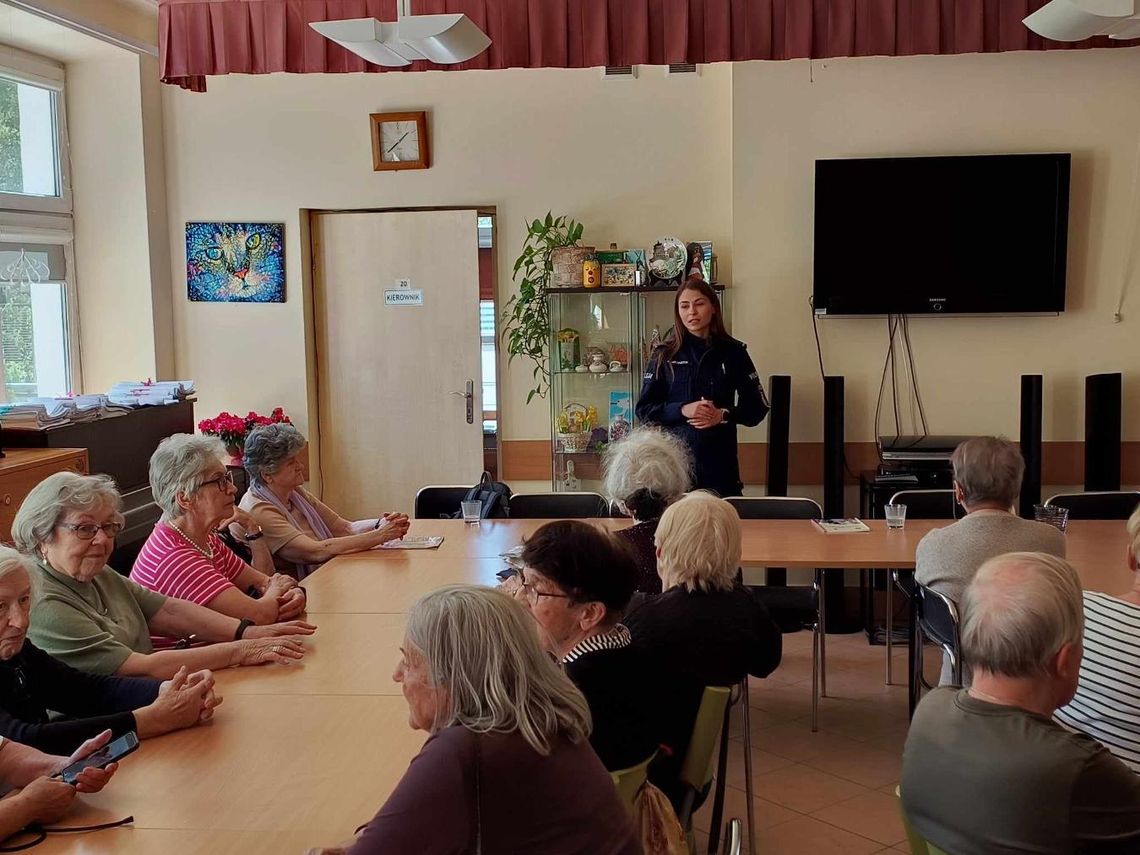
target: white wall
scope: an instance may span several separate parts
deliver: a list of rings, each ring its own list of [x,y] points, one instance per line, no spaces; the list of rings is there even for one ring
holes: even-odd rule
[[[726,248],[731,240],[731,68],[719,65],[693,77],[665,79],[663,69],[647,69],[637,81],[602,81],[598,69],[361,75],[284,75],[212,78],[204,95],[165,88],[164,98],[177,374],[194,378],[200,389],[200,414],[283,405],[308,433],[309,373],[305,361],[300,218],[301,209],[492,205],[498,210],[500,298],[504,302],[511,289],[509,274],[525,234],[524,222],[551,210],[584,220],[588,243],[642,246],[661,234],[701,235]],[[188,304],[185,294],[184,224],[194,220],[285,221],[287,249],[287,302],[282,305]],[[429,109],[433,166],[424,172],[372,172],[368,113],[400,109]],[[502,389],[504,435],[507,439],[548,437],[548,404],[523,405],[530,370],[517,361]]]
[[[1073,153],[1067,310],[1061,317],[913,318],[912,337],[929,425],[936,434],[1019,433],[1019,374],[1045,374],[1044,440],[1083,439],[1083,377],[1094,372],[1125,371],[1125,439],[1140,440],[1140,293],[1133,283],[1122,323],[1113,323],[1127,249],[1135,239],[1130,214],[1137,188],[1131,183],[1140,141],[1140,103],[1135,96],[1135,82],[1140,75],[1140,51],[1136,49],[932,57],[829,60],[739,64],[733,73],[735,331],[746,339],[762,372],[793,375],[792,441],[820,441],[822,396],[808,304],[812,286],[814,159],[854,156],[1069,151]],[[829,319],[818,323],[828,372],[847,376],[847,441],[872,441],[875,403],[887,344],[885,319]]]

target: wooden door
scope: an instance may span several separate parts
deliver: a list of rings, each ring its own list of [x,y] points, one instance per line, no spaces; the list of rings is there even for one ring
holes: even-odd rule
[[[411,513],[416,489],[427,484],[475,483],[482,469],[482,442],[477,214],[475,210],[327,213],[312,216],[315,339],[317,354],[320,460],[324,500],[343,515],[360,519],[393,509]]]

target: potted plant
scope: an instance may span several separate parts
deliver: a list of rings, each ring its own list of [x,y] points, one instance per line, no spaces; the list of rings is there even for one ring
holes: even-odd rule
[[[277,423],[292,424],[291,419],[283,413],[283,408],[277,406],[268,417],[251,411],[244,417],[224,412],[213,418],[200,421],[198,427],[202,434],[216,436],[225,444],[227,452],[230,456],[230,465],[241,466],[245,440],[249,432],[256,426]]]
[[[507,346],[508,364],[518,355],[534,361],[532,376],[535,386],[528,392],[526,403],[530,402],[534,396],[545,397],[549,387],[550,378],[547,352],[551,339],[548,304],[546,298],[553,271],[552,252],[558,248],[576,246],[582,235],[584,225],[564,215],[554,218],[549,211],[544,219],[535,219],[528,227],[522,252],[514,263],[513,278],[519,283],[519,291],[507,301],[502,314],[502,337]]]

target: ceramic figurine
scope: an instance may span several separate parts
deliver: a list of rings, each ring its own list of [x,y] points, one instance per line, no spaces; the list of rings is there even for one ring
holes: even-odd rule
[[[605,361],[605,355],[599,352],[595,352],[592,356],[590,365],[588,369],[591,373],[595,373],[599,374],[608,372],[609,367]]]

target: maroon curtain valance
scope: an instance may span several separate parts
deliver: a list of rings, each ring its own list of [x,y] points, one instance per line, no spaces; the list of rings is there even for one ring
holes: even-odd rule
[[[493,39],[489,49],[469,62],[448,67],[420,61],[401,69],[387,69],[368,63],[310,29],[309,22],[371,16],[386,21],[396,20],[396,0],[159,0],[160,60],[163,81],[204,92],[205,76],[238,73],[320,73],[484,69],[519,67],[580,67],[884,55],[891,56],[1097,47],[1122,44],[1101,38],[1078,43],[1052,43],[1032,33],[1021,23],[1023,18],[1047,0],[412,0],[413,14],[465,13]]]

